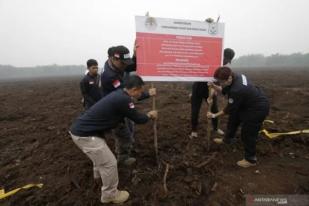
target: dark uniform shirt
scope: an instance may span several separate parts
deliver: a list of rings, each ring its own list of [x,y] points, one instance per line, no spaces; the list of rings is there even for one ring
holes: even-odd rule
[[[238,117],[242,120],[246,119],[246,115],[255,115],[251,112],[258,111],[263,111],[269,108],[269,103],[268,99],[262,91],[261,89],[255,86],[249,81],[245,75],[234,74],[232,83],[230,86],[226,87],[221,92],[228,97],[228,104],[224,111],[227,114],[229,114],[229,120],[233,122],[233,119]]]
[[[208,82],[194,82],[192,86],[192,96],[194,92],[194,96],[206,98],[208,98],[209,95]]]
[[[101,94],[101,90],[99,86],[100,77],[99,75],[95,76],[91,76],[88,72],[81,81],[80,84],[80,86],[81,92],[84,98],[84,104],[85,108],[89,108],[101,99],[102,95]]]
[[[136,110],[133,102],[131,97],[122,89],[118,89],[100,100],[93,106],[78,118],[72,125],[70,130],[73,135],[85,137],[88,136],[102,136],[103,132],[114,128],[120,123],[122,122],[125,117],[130,119],[136,123],[141,124],[146,123],[149,119],[147,115],[140,113]]]
[[[127,66],[124,72],[118,71],[115,69],[113,69],[108,60],[105,63],[103,71],[101,75],[101,79],[102,85],[103,96],[105,96],[118,88],[123,88],[124,75],[136,70],[136,57],[133,57],[132,59],[134,63],[135,64],[129,65]]]
[[[101,75],[102,92],[103,97],[116,90],[120,88],[124,88],[124,77],[125,73],[128,73],[136,70],[136,64],[134,64],[127,66],[124,72],[119,71],[113,68],[112,67],[108,61],[106,61],[104,67],[104,69]],[[149,94],[148,92],[144,92],[139,100],[146,99],[144,98],[149,98]],[[134,56],[132,61],[137,61],[135,60],[134,60]]]

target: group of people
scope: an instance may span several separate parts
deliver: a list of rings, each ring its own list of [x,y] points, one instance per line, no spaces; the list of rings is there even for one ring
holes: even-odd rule
[[[122,46],[108,48],[108,58],[104,65],[102,73],[98,75],[98,62],[93,59],[87,60],[87,72],[79,84],[83,98],[83,103],[85,110],[73,123],[70,129],[70,134],[74,142],[93,162],[93,175],[95,179],[101,179],[102,183],[101,192],[101,203],[123,203],[129,198],[129,192],[118,190],[118,164],[131,165],[137,161],[131,156],[131,152],[134,140],[134,124],[144,124],[158,117],[158,112],[154,110],[144,113],[138,112],[135,107],[134,100],[139,101],[156,95],[155,87],[144,92],[144,83],[141,77],[133,73],[136,69],[135,46],[132,58],[128,49]],[[189,138],[198,138],[197,130],[199,113],[203,99],[209,104],[211,103],[211,112],[207,112],[207,117],[212,119],[213,131],[225,137],[213,139],[218,144],[230,144],[236,142],[235,135],[238,127],[242,125],[241,138],[244,145],[244,159],[236,163],[242,167],[256,166],[256,141],[261,126],[269,111],[269,103],[267,98],[261,90],[250,82],[245,75],[233,73],[229,65],[236,54],[229,48],[224,50],[223,66],[218,68],[214,74],[215,82],[195,82],[192,87],[191,104],[191,122],[192,130]],[[115,136],[117,159],[106,144],[105,137],[108,132],[113,132]],[[225,114],[229,115],[225,133],[218,127],[218,118]],[[218,110],[217,98],[219,94],[226,96],[227,106],[222,110]]]
[[[216,69],[214,74],[215,82],[194,82],[192,87],[191,100],[191,126],[192,130],[189,136],[191,138],[197,138],[198,136],[197,129],[199,113],[203,99],[205,99],[207,103],[211,105],[210,112],[207,113],[207,117],[212,120],[213,131],[214,131],[219,135],[225,136],[222,138],[214,138],[214,142],[218,144],[229,144],[237,142],[235,137],[238,127],[241,126],[241,137],[244,147],[244,159],[237,162],[237,165],[245,168],[255,166],[257,161],[256,154],[256,142],[262,125],[269,112],[269,103],[268,99],[264,93],[260,88],[253,85],[244,74],[238,74],[233,72],[230,65],[235,55],[234,49],[226,48],[224,52],[223,66]],[[224,115],[229,115],[228,119],[227,128],[225,134],[218,126],[218,118]],[[217,95],[220,94],[225,96],[227,101],[227,105],[224,109],[219,111],[217,101]]]
[[[117,164],[131,165],[137,160],[131,156],[131,152],[134,139],[133,135],[134,131],[134,123],[139,124],[146,124],[149,120],[158,118],[158,112],[153,110],[145,114],[137,111],[135,107],[133,99],[142,100],[150,97],[156,95],[156,89],[152,88],[144,92],[144,83],[141,77],[129,73],[136,70],[136,59],[134,54],[132,58],[128,49],[122,46],[111,47],[108,51],[108,58],[104,65],[103,71],[100,76],[98,73],[98,64],[96,60],[91,59],[87,61],[87,73],[81,81],[80,86],[83,97],[83,103],[85,110],[73,123],[70,129],[71,136],[75,144],[90,158],[93,163],[93,175],[95,179],[101,179],[102,183],[101,192],[101,203],[121,203],[126,201],[129,196],[129,192],[118,190],[118,173]],[[106,143],[105,137],[108,132],[113,132],[116,140],[116,144],[117,160]]]

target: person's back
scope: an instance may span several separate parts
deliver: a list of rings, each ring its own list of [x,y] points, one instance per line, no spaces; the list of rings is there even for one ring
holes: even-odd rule
[[[71,128],[72,134],[80,136],[86,136],[101,135],[104,131],[109,130],[114,128],[126,117],[130,118],[137,123],[146,123],[148,119],[147,116],[136,112],[134,108],[134,104],[132,101],[131,97],[126,94],[124,90],[120,89],[111,93],[103,98],[88,110],[81,116],[75,121]]]
[[[228,95],[229,101],[233,103],[234,107],[237,107],[240,111],[245,112],[247,112],[263,110],[269,103],[268,99],[262,90],[254,85],[252,83],[244,74],[240,74],[234,73],[233,76],[233,81],[231,85],[231,86],[225,88],[223,92],[227,93]],[[238,102],[233,102],[236,101]],[[239,105],[236,104],[238,103]]]

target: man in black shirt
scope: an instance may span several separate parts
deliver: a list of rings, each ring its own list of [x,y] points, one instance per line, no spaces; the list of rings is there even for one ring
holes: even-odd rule
[[[109,56],[108,60],[105,63],[103,71],[101,75],[102,90],[103,96],[105,96],[111,92],[119,88],[123,88],[124,77],[125,73],[128,73],[136,71],[136,59],[135,54],[131,59],[130,52],[125,46],[117,46],[115,47],[111,47],[108,52]],[[142,96],[141,95],[141,99],[148,98],[154,94],[155,90],[150,88],[149,92],[144,92]]]
[[[87,69],[88,71],[80,83],[80,88],[83,98],[83,105],[85,109],[86,110],[90,108],[93,105],[99,100],[101,99],[100,79],[100,75],[98,73],[98,65],[97,61],[93,59],[89,59],[87,62]]]
[[[149,119],[157,119],[157,111],[151,111],[146,114],[139,113],[135,108],[132,98],[139,98],[143,91],[144,81],[137,75],[131,76],[126,80],[124,89],[116,90],[100,100],[93,106],[78,118],[75,120],[70,129],[71,136],[74,142],[93,162],[93,170],[94,178],[102,178],[101,199],[101,203],[120,203],[125,202],[128,198],[130,194],[126,191],[120,191],[117,189],[118,183],[118,174],[116,158],[110,150],[104,139],[104,133],[114,128],[123,123],[124,118],[128,118],[138,124],[142,124],[147,123]]]
[[[259,131],[261,128],[262,124],[269,112],[269,102],[267,98],[260,88],[256,87],[249,81],[245,75],[233,73],[229,67],[219,67],[215,72],[214,76],[221,86],[221,88],[213,84],[209,84],[218,91],[222,90],[223,95],[227,95],[228,99],[228,105],[224,110],[217,113],[208,113],[208,118],[216,118],[221,115],[225,114],[229,115],[226,134],[224,139],[215,138],[214,141],[219,144],[224,143],[233,143],[235,140],[235,136],[238,126],[242,125],[241,136],[245,151],[243,160],[237,162],[238,166],[245,167],[255,166],[257,161],[256,154],[256,143]]]
[[[104,66],[104,70],[101,75],[102,89],[103,97],[118,89],[122,89],[124,87],[125,75],[126,71],[128,73],[136,70],[136,59],[135,55],[131,59],[129,50],[123,46],[117,46],[115,47],[111,47],[108,52],[109,57]],[[135,163],[136,159],[130,156],[133,147],[134,137],[133,138],[134,130],[134,124],[130,121],[128,119],[124,119],[123,124],[121,124],[114,130],[116,138],[116,147],[117,157],[118,161],[126,165],[130,165]],[[152,96],[156,95],[156,90],[153,88],[147,92],[143,92],[141,96],[138,100],[146,99]],[[131,75],[126,75],[126,78],[130,76]]]
[[[207,82],[194,82],[192,86],[191,101],[191,134],[188,136],[192,139],[198,137],[197,129],[198,125],[199,114],[200,110],[203,100],[207,100],[208,106],[211,101],[211,112],[214,113],[218,112],[217,97],[217,96],[216,92],[211,89],[209,95],[209,91],[208,87]],[[225,48],[227,49],[224,49],[224,56],[223,65],[230,64],[235,55],[235,51],[229,48]],[[218,134],[220,135],[224,135],[224,132],[219,128],[218,127],[218,118],[213,118],[212,121],[213,130]]]

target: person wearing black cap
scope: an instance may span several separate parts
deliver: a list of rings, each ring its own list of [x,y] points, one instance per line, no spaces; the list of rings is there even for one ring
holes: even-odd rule
[[[98,73],[98,65],[97,61],[93,59],[89,59],[87,62],[87,70],[88,70],[84,77],[81,81],[80,84],[80,88],[83,98],[83,105],[85,110],[89,109],[92,105],[94,105],[97,101],[101,99],[102,95],[101,96],[100,80],[100,76]]]
[[[116,47],[113,46],[109,48],[107,54],[108,52],[108,58],[111,58],[113,55],[113,49]]]
[[[101,75],[102,88],[103,96],[104,96],[117,89],[123,87],[124,75],[127,72],[131,72],[136,71],[136,57],[131,58],[129,50],[124,46],[115,46],[117,47],[113,47],[109,48],[108,53],[109,57],[104,66],[104,69]],[[149,93],[151,95],[156,92],[153,91],[155,90],[150,90],[150,93],[145,92],[141,98],[145,98],[149,97]]]
[[[124,203],[128,198],[130,194],[126,191],[120,191],[117,189],[118,185],[118,175],[117,162],[114,155],[111,151],[106,143],[104,135],[105,133],[121,124],[124,118],[126,117],[138,124],[145,124],[151,119],[156,119],[158,115],[157,111],[151,111],[146,114],[137,111],[131,98],[139,98],[143,91],[143,87],[144,83],[141,77],[135,75],[127,78],[123,89],[119,89],[112,92],[108,95],[100,100],[92,107],[75,120],[70,129],[70,133],[73,141],[91,160],[93,163],[93,174],[95,179],[101,178],[102,182],[101,193],[101,203]]]
[[[211,107],[211,112],[214,113],[218,112],[217,96],[215,91],[211,90],[209,95],[209,91],[207,82],[194,82],[192,86],[191,101],[191,134],[188,136],[192,139],[198,137],[197,129],[200,109],[203,99],[208,101],[206,102],[208,103],[212,102]],[[234,57],[235,54],[233,50],[229,48],[225,48],[227,49],[224,49],[224,57],[223,64],[225,65],[231,62]],[[212,121],[213,130],[218,134],[220,135],[224,135],[224,133],[222,130],[218,128],[218,119],[216,118],[215,117]]]
[[[255,166],[257,161],[256,154],[256,143],[259,132],[261,128],[262,124],[269,112],[269,102],[267,98],[260,88],[256,87],[249,81],[245,75],[235,73],[228,67],[219,67],[215,72],[214,76],[221,86],[221,88],[213,84],[209,85],[221,92],[228,97],[228,105],[224,110],[217,113],[207,113],[208,118],[217,118],[222,115],[227,114],[229,115],[226,134],[223,139],[217,138],[213,140],[219,144],[223,143],[227,143],[227,144],[235,142],[235,134],[239,126],[242,125],[241,134],[241,138],[244,145],[244,159],[237,162],[237,166],[246,167]]]
[[[103,97],[114,91],[118,89],[122,89],[124,85],[123,86],[125,72],[136,71],[136,64],[134,67],[134,61],[131,59],[129,50],[123,46],[115,46],[111,51],[111,57],[107,61],[104,66],[104,70],[101,76],[102,87]],[[123,119],[123,123],[121,124],[115,129],[116,143],[117,158],[119,162],[129,165],[133,164],[137,160],[130,156],[133,145],[134,140],[133,136],[134,132],[134,128],[132,123],[129,120]],[[143,92],[141,97],[138,99],[141,100],[156,95],[156,90],[153,88],[147,92]],[[128,77],[129,75],[125,76]]]
[[[235,54],[234,50],[230,48],[226,48],[225,50],[224,48],[224,54],[223,65],[226,66],[230,66],[231,63],[235,55]]]

